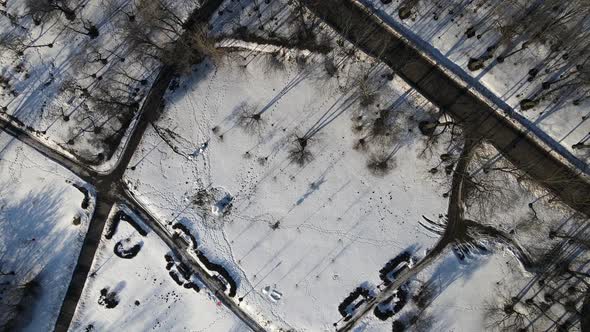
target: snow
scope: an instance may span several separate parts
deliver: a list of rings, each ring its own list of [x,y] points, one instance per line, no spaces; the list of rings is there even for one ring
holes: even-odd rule
[[[57,10],[46,14],[39,25],[35,24],[24,1],[11,1],[5,5],[0,16],[0,38],[3,42],[0,51],[0,117],[7,119],[16,118],[40,136],[76,156],[78,160],[89,163],[102,172],[112,168],[124,144],[136,122],[137,109],[123,105],[136,103],[138,109],[157,74],[161,63],[153,58],[146,59],[145,52],[133,50],[126,34],[130,22],[127,13],[135,12],[134,3],[119,0],[69,1],[69,5],[75,9],[76,19],[69,20]],[[180,18],[187,16],[194,2],[172,3],[171,7]],[[84,34],[91,24],[98,29],[99,35],[94,37]]]
[[[225,61],[214,67],[209,61],[199,66],[191,78],[180,82],[180,87],[168,97],[167,107],[157,126],[175,131],[165,142],[150,128],[131,164],[136,168],[125,175],[136,197],[164,223],[180,222],[186,225],[198,239],[200,251],[220,262],[239,280],[238,297],[246,296],[241,307],[277,328],[313,329],[332,329],[332,323],[340,319],[337,306],[349,292],[365,281],[379,283],[378,270],[390,259],[406,248],[425,249],[435,242],[436,236],[424,231],[418,222],[423,214],[435,218],[446,212],[445,183],[444,177],[434,181],[428,170],[438,163],[437,147],[432,153],[421,154],[425,140],[417,129],[417,121],[431,110],[429,104],[398,79],[388,83],[381,75],[386,69],[378,66],[371,74],[381,85],[378,101],[365,112],[359,106],[352,89],[339,89],[339,79],[325,76],[321,56],[313,55],[308,58],[309,67],[303,69],[293,62],[297,52],[285,52],[284,69],[270,72],[267,68],[271,55],[257,54],[246,59],[249,64],[245,69],[236,61]],[[401,129],[391,145],[376,148],[395,153],[393,170],[383,177],[374,176],[367,168],[368,154],[352,149],[359,137],[352,132],[353,120],[360,114],[373,117],[379,108],[391,106]],[[216,193],[217,201],[228,194],[233,198],[230,212],[222,217],[212,214],[209,206],[194,206],[190,198],[203,188]],[[319,132],[310,139],[309,147],[314,159],[300,167],[289,160],[288,151],[297,136],[316,128]],[[244,104],[256,110],[263,110],[264,126],[252,132],[240,126],[239,119]],[[362,61],[352,65],[351,73],[368,64]],[[251,52],[229,54],[230,59],[237,59]],[[206,149],[201,149],[203,142],[208,142]],[[268,297],[273,290],[277,296]]]
[[[151,231],[143,238],[128,222],[121,220],[115,234],[109,241],[103,236],[90,271],[90,277],[87,281],[70,329],[72,331],[106,331],[115,329],[129,331],[166,330],[173,331],[248,331],[247,327],[225,307],[206,289],[201,289],[199,293],[176,284],[168,273],[164,256],[170,253],[170,249]],[[128,259],[118,258],[114,252],[115,244],[126,239],[135,244],[140,243],[142,247],[135,257]],[[119,303],[113,308],[107,308],[99,303],[100,292],[104,287],[116,292]],[[146,226],[139,221],[140,226],[147,230]],[[110,216],[113,216],[117,209],[113,209]]]
[[[60,166],[45,158],[36,151],[15,140],[3,132],[0,137],[0,266],[3,272],[14,271],[15,277],[6,276],[0,277],[3,282],[8,281],[14,284],[22,284],[37,277],[41,285],[38,297],[23,315],[30,315],[24,331],[44,331],[53,329],[76,262],[94,205],[93,197],[87,210],[80,208],[85,196],[71,184],[85,186],[82,182]],[[80,224],[74,225],[74,219],[78,217]]]
[[[489,327],[489,322],[486,322],[486,308],[492,304],[500,288],[499,284],[509,284],[511,289],[515,290],[524,285],[518,265],[513,256],[501,251],[490,255],[474,257],[468,262],[461,262],[450,252],[439,260],[440,262],[424,274],[436,283],[438,288],[434,300],[422,315],[426,317],[430,315],[436,318],[431,330],[442,331],[477,331]]]
[[[293,7],[280,0],[254,7],[251,2],[227,1],[210,21],[222,57],[208,59],[172,83],[161,118],[148,128],[124,178],[135,198],[174,234],[173,225],[181,222],[194,237],[199,253],[228,270],[239,286],[234,301],[268,330],[329,331],[341,317],[337,307],[352,290],[361,285],[375,291],[382,282],[378,270],[403,251],[411,251],[414,263],[424,257],[437,241],[445,224],[451,175],[444,172],[457,157],[460,139],[449,140],[449,131],[431,143],[417,130],[419,121],[431,118],[438,110],[383,65],[354,50],[346,41],[325,44],[335,50],[324,55],[315,44],[301,51],[284,46],[299,24],[292,19]],[[85,211],[80,206],[83,196],[72,184],[83,185],[78,179],[17,141],[0,134],[0,237],[1,269],[15,269],[17,276],[41,276],[42,290],[27,331],[51,330],[65,294],[94,203]],[[248,328],[204,287],[199,292],[185,287],[189,281],[202,286],[197,279],[184,280],[177,264],[166,265],[171,250],[151,231],[144,237],[124,220],[111,240],[102,237],[71,327],[71,331],[141,330],[242,331]],[[93,0],[79,14],[103,24],[98,40],[59,32],[52,26],[38,36],[37,44],[55,41],[55,47],[27,51],[23,63],[31,77],[17,70],[15,58],[2,58],[0,64],[20,94],[0,94],[0,106],[8,105],[7,114],[19,116],[26,124],[48,132],[34,135],[85,159],[104,151],[91,143],[97,136],[79,129],[101,119],[84,119],[85,98],[60,89],[69,78],[89,80],[72,59],[86,54],[86,46],[119,47],[124,41],[116,34],[121,18],[111,20]],[[482,239],[490,251],[475,253],[460,261],[451,249],[406,284],[411,297],[426,283],[436,286],[433,301],[420,315],[422,325],[429,330],[477,331],[487,326],[486,311],[503,296],[509,297],[530,281],[531,276],[517,260],[517,247]],[[507,233],[533,258],[540,257],[562,240],[549,237],[550,231],[573,231],[582,220],[539,187],[510,171],[485,173],[483,167],[509,167],[493,148],[483,145],[469,169],[474,180],[483,181],[496,191],[483,201],[466,200],[466,218]],[[382,6],[379,1],[365,0],[400,29],[451,65],[464,68],[469,57],[486,48],[487,38],[479,44],[463,39],[464,31],[480,14],[456,15],[429,5],[419,5],[420,19],[399,21],[396,5]],[[501,65],[495,64],[480,72],[464,73],[514,108],[534,88],[520,82],[544,51],[528,49]],[[561,105],[559,109],[516,111],[569,149],[589,131],[585,108]],[[158,63],[130,62],[118,68],[152,82]],[[391,331],[392,318],[382,322],[369,312],[354,331]],[[264,36],[272,31],[278,39],[242,41],[228,34],[243,26]],[[411,298],[394,318],[404,320],[420,310]],[[385,113],[389,136],[372,135],[371,128]],[[391,155],[385,169],[367,167],[374,159]],[[122,150],[120,144],[109,162],[97,166],[102,171],[114,165]],[[83,138],[71,147],[64,144],[76,129]],[[334,32],[320,24],[318,42]],[[134,128],[134,119],[122,135],[123,142]],[[303,137],[307,154],[296,155]],[[133,215],[125,206],[111,210],[111,218],[120,209]],[[330,74],[328,59],[338,68]],[[74,216],[80,216],[81,225],[73,225]],[[0,29],[9,23],[1,16]],[[45,26],[26,32],[35,35]],[[10,12],[21,8],[11,2]],[[437,11],[438,21],[428,17]],[[120,123],[110,129],[126,129]],[[450,162],[441,156],[449,152]]]
[[[492,6],[482,5],[483,1],[475,1],[465,4],[461,1],[450,0],[437,3],[421,1],[411,19],[401,20],[398,15],[399,0],[387,5],[382,4],[379,0],[358,0],[361,3],[373,6],[380,17],[408,39],[414,42],[461,77],[471,77],[470,86],[481,84],[497,99],[511,107],[517,112],[515,116],[524,116],[523,123],[530,128],[538,128],[563,146],[568,151],[587,163],[588,154],[582,150],[575,150],[571,147],[582,140],[590,131],[590,124],[586,121],[589,114],[585,103],[579,106],[574,105],[564,97],[560,102],[550,104],[546,102],[531,110],[524,111],[519,108],[519,102],[538,90],[540,83],[536,81],[532,83],[527,82],[528,71],[544,60],[548,52],[546,48],[537,44],[509,58],[503,63],[491,62],[482,70],[470,72],[466,67],[470,58],[479,56],[496,41],[496,36],[491,32],[484,35],[481,39],[464,37],[468,28],[481,21],[490,13]]]

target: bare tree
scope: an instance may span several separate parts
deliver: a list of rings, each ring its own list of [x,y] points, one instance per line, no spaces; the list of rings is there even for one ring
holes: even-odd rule
[[[400,19],[404,20],[412,16],[412,15],[420,0],[404,0],[401,4],[398,10],[398,14],[400,18]]]
[[[238,125],[247,133],[252,134],[256,134],[260,135],[262,129],[265,123],[265,122],[262,116],[263,112],[262,110],[258,110],[255,106],[250,105],[244,102],[237,107],[238,117]]]
[[[526,331],[526,327],[530,320],[525,309],[522,306],[517,298],[503,298],[498,302],[487,304],[484,311],[484,318],[487,328],[503,332],[522,332]]]
[[[294,1],[294,7],[293,12],[295,28],[295,37],[298,39],[297,44],[303,46],[316,43],[316,31],[321,21],[320,21],[318,17],[309,13],[308,12],[306,6],[299,0]]]
[[[176,3],[169,0],[159,0],[155,1],[139,0],[133,14],[126,14],[130,18],[125,25],[125,36],[135,53],[151,61],[161,62],[174,67],[179,72],[186,72],[195,64],[201,61],[205,57],[209,57],[218,63],[224,52],[216,47],[215,42],[208,34],[208,30],[206,24],[191,24],[188,30],[189,23],[185,22],[184,16],[181,12],[183,8],[192,4],[194,0],[187,0]]]
[[[26,0],[25,5],[28,10],[27,15],[32,17],[33,20],[36,25],[40,25],[43,21],[48,19],[51,15],[57,12],[59,13],[63,13],[67,20],[72,21],[76,19],[76,13],[73,5],[67,0]]]
[[[94,39],[98,37],[100,33],[98,27],[91,22],[92,21],[85,20],[81,20],[83,31],[71,26],[68,27],[69,29],[80,34],[86,35],[92,39]]]
[[[288,152],[290,161],[294,162],[300,166],[304,166],[307,163],[313,160],[313,154],[309,150],[309,146],[310,138],[305,136],[299,136],[295,135],[295,137],[292,141],[291,147]]]
[[[393,169],[395,168],[395,160],[393,157],[395,153],[391,152],[392,153],[375,153],[371,155],[367,163],[367,167],[373,175],[381,177],[386,175]]]

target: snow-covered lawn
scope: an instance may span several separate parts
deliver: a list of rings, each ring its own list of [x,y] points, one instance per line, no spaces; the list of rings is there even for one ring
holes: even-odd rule
[[[2,133],[0,137],[0,270],[5,273],[13,271],[15,276],[0,276],[0,282],[9,284],[2,293],[2,314],[10,313],[9,306],[21,303],[25,311],[20,313],[22,320],[16,320],[27,331],[47,331],[53,329],[75,265],[94,205],[94,199],[90,196],[86,209],[81,208],[86,196],[72,185],[84,186],[82,182],[66,170],[6,134]],[[31,280],[38,282],[38,286],[30,286],[34,296],[21,298],[21,293],[14,288],[37,284]]]
[[[197,292],[177,284],[172,278],[166,268],[167,262],[164,256],[171,254],[169,249],[152,231],[143,236],[126,221],[121,220],[113,237],[109,240],[103,236],[92,266],[90,277],[87,281],[70,330],[75,331],[109,331],[113,330],[134,331],[162,330],[167,331],[248,331],[244,325],[205,288]],[[137,245],[141,248],[133,258],[121,258],[114,253],[115,247],[118,243],[122,243],[122,247],[127,249]],[[111,296],[100,297],[103,289],[107,290],[106,294],[115,293]],[[147,230],[146,226],[139,221],[140,228]],[[175,266],[170,269],[179,275]]]
[[[362,107],[355,92],[339,85],[368,63],[361,59],[339,78],[330,78],[324,71],[322,56],[311,54],[303,67],[296,64],[297,52],[289,52],[278,60],[271,55],[242,52],[228,55],[226,60],[216,66],[206,62],[169,97],[166,109],[155,130],[149,130],[131,164],[133,168],[126,176],[137,197],[164,222],[185,224],[197,239],[200,251],[229,270],[239,284],[237,298],[245,297],[241,306],[251,313],[260,314],[260,321],[270,320],[275,327],[315,330],[332,328],[332,324],[341,318],[336,307],[348,294],[363,283],[380,283],[378,271],[389,260],[407,248],[419,256],[436,241],[436,236],[426,232],[419,224],[422,214],[437,219],[446,213],[446,176],[439,174],[434,176],[427,171],[439,164],[439,155],[444,148],[442,142],[431,152],[422,153],[425,139],[418,130],[417,121],[426,116],[431,107],[399,80],[388,81],[382,74],[389,72],[379,65],[368,74],[380,88],[375,104]],[[394,134],[383,139],[385,143],[370,142],[368,153],[354,147],[365,131],[353,131],[360,122],[370,124],[378,115],[380,109],[387,109]],[[380,177],[367,169],[372,149],[373,153],[394,154],[389,164],[390,171]],[[312,154],[302,167],[290,158],[290,150],[297,148],[296,135],[309,137],[307,149]],[[251,123],[247,117],[262,110],[260,123]],[[277,70],[269,70],[269,63],[279,61]],[[246,56],[247,68],[240,65],[242,56]],[[225,206],[228,198],[232,207]]]

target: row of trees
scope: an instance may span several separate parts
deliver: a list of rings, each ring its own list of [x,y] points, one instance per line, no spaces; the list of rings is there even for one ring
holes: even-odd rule
[[[539,87],[529,96],[521,101],[521,108],[525,110],[533,108],[542,100],[557,101],[570,98],[576,106],[590,96],[590,47],[587,41],[590,36],[588,28],[590,13],[590,3],[582,0],[570,1],[549,0],[536,2],[504,0],[497,2],[489,12],[465,31],[466,38],[478,38],[488,37],[493,41],[484,54],[471,58],[468,67],[472,70],[482,69],[488,61],[494,59],[500,65],[510,58],[528,49],[543,47],[550,51],[547,55],[537,61],[528,71],[528,80]]]

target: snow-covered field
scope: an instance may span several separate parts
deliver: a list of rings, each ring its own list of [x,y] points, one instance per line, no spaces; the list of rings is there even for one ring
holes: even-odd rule
[[[306,66],[300,67],[292,60],[298,53],[288,52],[280,62],[284,69],[268,72],[272,55],[256,54],[247,58],[248,65],[245,69],[235,60],[250,53],[229,54],[227,60],[214,67],[207,61],[168,98],[168,105],[157,127],[162,137],[150,129],[131,165],[136,168],[125,175],[137,197],[164,222],[180,222],[187,226],[198,240],[199,250],[227,268],[239,284],[238,297],[245,297],[241,306],[280,327],[312,330],[332,328],[332,324],[341,318],[336,306],[351,292],[364,282],[379,284],[378,270],[388,261],[407,248],[419,256],[437,240],[418,225],[422,215],[439,218],[446,212],[446,180],[444,175],[433,176],[427,171],[439,163],[437,152],[444,146],[422,154],[424,140],[417,128],[417,119],[427,116],[429,105],[397,78],[390,82],[380,75],[387,70],[379,66],[370,74],[381,84],[377,103],[362,108],[354,91],[339,88],[338,79],[326,76],[320,55],[310,55]],[[393,137],[384,138],[389,143],[377,144],[374,152],[392,153],[391,172],[377,177],[367,167],[370,153],[354,147],[362,133],[352,131],[362,114],[367,124],[376,117],[380,108],[388,109],[398,131]],[[289,158],[289,150],[296,147],[296,137],[311,132],[308,147],[312,157],[302,166]],[[243,115],[263,110],[259,124],[245,125]],[[217,214],[212,210],[229,197],[232,205]],[[194,202],[200,191],[211,200],[200,206]],[[351,66],[369,65],[362,61]]]
[[[162,115],[149,126],[123,177],[130,193],[172,234],[187,230],[193,238],[191,253],[208,271],[213,263],[223,267],[238,286],[233,301],[268,331],[329,331],[355,309],[340,304],[359,286],[371,296],[383,291],[400,271],[392,271],[387,282],[383,273],[402,255],[410,267],[429,254],[444,230],[453,171],[461,150],[461,129],[450,123],[426,134],[423,120],[438,119],[438,110],[382,64],[361,53],[294,2],[283,0],[263,1],[227,0],[215,12],[208,27],[218,46],[204,61],[174,79],[166,96]],[[480,143],[466,171],[465,219],[457,222],[450,247],[396,291],[395,296],[376,306],[379,310],[402,307],[385,320],[372,310],[358,324],[354,331],[390,331],[398,320],[418,331],[476,331],[497,328],[497,313],[539,315],[530,328],[548,328],[547,313],[566,319],[566,312],[581,311],[579,293],[587,291],[574,272],[585,273],[589,253],[569,237],[585,235],[584,218],[572,212],[510,165],[491,147]],[[124,61],[132,45],[123,30],[130,24],[135,1],[95,0],[76,7],[76,19],[53,14],[45,24],[34,25],[19,2],[10,2],[0,18],[0,29],[31,42],[20,55],[9,49],[0,49],[1,82],[0,106],[4,117],[17,116],[41,136],[98,165],[122,137],[154,77],[159,61],[145,61],[135,52]],[[34,289],[35,302],[24,296],[29,331],[51,330],[60,307],[95,203],[91,196],[86,202],[80,180],[4,133],[0,136],[0,281],[9,280],[18,289]],[[247,327],[173,257],[172,250],[125,206],[116,204],[101,240],[71,326],[72,331],[148,330],[193,331],[246,331]],[[588,131],[585,105],[542,105],[524,112],[515,107],[536,88],[525,80],[529,69],[545,50],[530,48],[501,63],[492,62],[486,68],[469,74],[570,150]],[[386,6],[380,1],[365,0],[375,5],[382,16],[453,66],[465,68],[470,56],[481,53],[491,41],[464,38],[466,28],[486,12],[422,1],[411,18],[399,21],[397,0]],[[550,291],[569,272],[567,295]],[[551,260],[541,261],[550,255],[567,257],[566,269]],[[127,104],[112,108],[103,98],[123,98]],[[121,220],[113,233],[111,227],[123,211],[136,221]],[[181,5],[173,26],[193,7]],[[27,28],[19,28],[9,14],[24,14],[18,21]],[[528,270],[530,261],[539,262],[540,270]],[[120,83],[124,95],[110,95]]]
[[[8,306],[20,303],[24,307],[17,325],[23,327],[25,331],[45,331],[52,330],[76,262],[94,205],[93,198],[89,197],[88,206],[84,209],[82,205],[86,196],[72,185],[84,186],[82,182],[66,170],[3,132],[0,136],[0,270],[4,273],[14,272],[14,275],[0,275],[3,290],[1,295],[3,315],[11,311]],[[14,290],[19,287],[32,290],[33,297],[21,297],[21,293]]]
[[[248,331],[244,325],[205,288],[198,292],[176,284],[167,270],[165,256],[170,254],[170,249],[151,231],[144,237],[126,221],[121,220],[114,235],[111,239],[102,238],[91,269],[91,274],[86,284],[71,326],[70,331],[110,331],[114,330],[131,331],[165,330],[170,331]],[[121,242],[126,249],[139,244],[140,249],[133,258],[120,258],[114,252],[116,244]],[[104,288],[109,291],[105,294],[115,293],[114,297],[101,298],[101,292]],[[172,267],[171,271],[177,271],[176,267]],[[140,227],[147,230],[139,221]]]
[[[381,18],[390,23],[407,38],[415,42],[442,63],[451,66],[455,65],[474,81],[480,83],[530,121],[531,125],[538,127],[580,158],[587,162],[588,156],[585,149],[577,150],[571,147],[580,141],[584,142],[590,129],[590,125],[587,121],[589,113],[587,100],[579,105],[573,105],[571,96],[564,92],[557,103],[545,101],[535,108],[524,111],[519,107],[519,102],[539,91],[542,82],[552,76],[540,74],[538,79],[532,82],[527,81],[531,69],[548,60],[548,47],[536,44],[512,55],[502,63],[490,60],[482,70],[471,71],[466,68],[470,58],[476,58],[486,53],[486,49],[498,41],[497,32],[490,32],[502,22],[495,23],[493,18],[495,7],[494,2],[449,0],[436,2],[430,1],[417,1],[410,18],[401,21],[398,13],[399,5],[405,1],[396,0],[388,4],[384,4],[379,0],[360,0],[359,2],[373,6]],[[473,26],[477,26],[477,32],[484,35],[480,38],[466,38],[466,31]],[[545,66],[550,68],[554,64],[550,62]],[[520,49],[516,46],[508,52]],[[499,50],[496,55],[501,54],[503,50]]]
[[[435,220],[445,217],[448,177],[443,174],[439,155],[447,151],[444,140],[435,145],[434,151],[423,153],[426,139],[417,130],[416,121],[428,113],[429,107],[420,97],[410,93],[402,81],[382,79],[378,99],[368,110],[396,105],[390,108],[398,131],[389,139],[394,156],[394,166],[384,175],[376,175],[367,168],[371,153],[359,150],[358,139],[364,135],[353,130],[360,114],[374,119],[376,114],[366,110],[352,90],[342,89],[337,79],[325,75],[320,54],[309,55],[306,66],[296,64],[297,52],[285,52],[280,70],[268,72],[269,63],[276,60],[271,52],[266,54],[244,52],[228,55],[232,60],[213,65],[209,62],[199,66],[191,78],[181,81],[176,92],[169,95],[163,119],[147,134],[126,178],[137,197],[169,227],[178,221],[188,227],[197,239],[199,250],[228,269],[239,285],[237,298],[243,298],[242,307],[275,327],[302,329],[328,329],[341,318],[336,307],[357,285],[373,288],[381,282],[378,272],[388,260],[407,249],[420,259],[437,238],[419,225],[423,215]],[[511,273],[524,281],[527,277],[512,253],[503,245],[487,247],[495,252],[460,262],[450,253],[421,275],[437,274],[436,278],[448,278],[445,293],[436,299],[431,314],[449,329],[466,329],[485,326],[484,316],[485,302],[499,278],[512,279],[504,271],[509,264]],[[511,234],[525,247],[537,254],[545,252],[556,242],[547,240],[550,229],[568,213],[566,209],[538,197],[545,193],[527,183],[514,180],[516,173],[496,172],[500,176],[489,179],[482,171],[473,175],[499,194],[476,198],[467,213],[474,220]],[[310,158],[300,167],[289,152],[297,146],[297,137],[309,137]],[[507,166],[495,158],[495,151],[483,151],[478,156],[472,172],[485,163],[490,168]],[[382,322],[373,317],[361,323],[368,330],[388,330],[391,322]],[[459,295],[461,299],[454,307],[458,312],[442,309]],[[462,320],[455,317],[477,307],[477,313]],[[531,201],[541,218],[531,221]],[[246,68],[236,65],[239,55],[245,55]],[[382,78],[383,67],[377,67],[371,77]],[[460,282],[473,290],[463,294]],[[435,176],[428,171],[436,165],[440,170]],[[251,116],[261,111],[260,120],[254,121]],[[368,149],[383,149],[383,145],[375,144]]]

